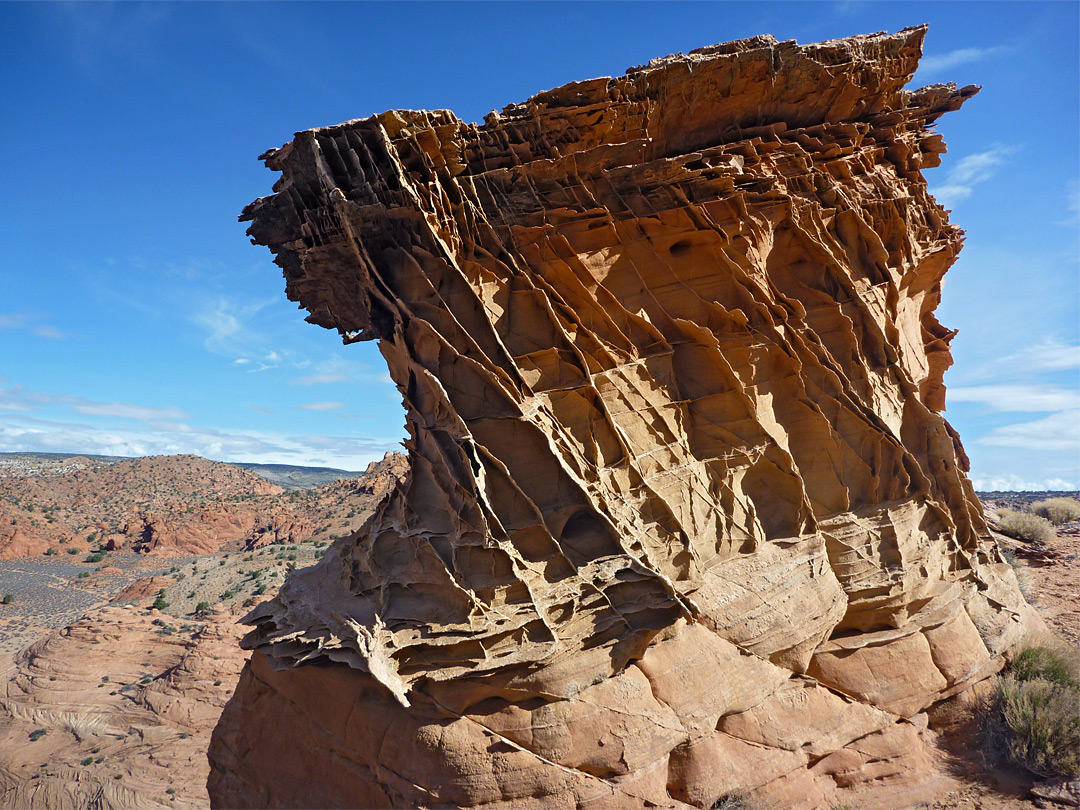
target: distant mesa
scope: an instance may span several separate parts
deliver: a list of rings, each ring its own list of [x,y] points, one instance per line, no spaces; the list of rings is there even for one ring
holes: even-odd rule
[[[947,84],[906,91],[920,59],[925,26],[804,46],[761,36],[658,59],[616,78],[570,83],[467,125],[449,111],[395,111],[306,132],[262,157],[281,179],[241,216],[284,272],[287,295],[347,342],[377,338],[406,409],[408,468],[361,530],[336,542],[315,567],[295,572],[277,596],[248,615],[252,656],[211,740],[209,792],[214,807],[707,807],[740,791],[773,806],[813,808],[837,805],[844,790],[902,785],[907,803],[927,795],[939,777],[925,710],[990,676],[1037,619],[990,536],[958,437],[941,415],[953,332],[936,321],[942,278],[961,248],[962,234],[928,192],[922,169],[938,165],[945,146],[931,126],[979,91]]]

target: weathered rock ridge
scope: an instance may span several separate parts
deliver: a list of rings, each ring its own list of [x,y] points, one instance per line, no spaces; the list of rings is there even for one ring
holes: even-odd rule
[[[213,737],[209,788],[214,806],[709,807],[720,795],[741,789],[789,807],[829,806],[838,789],[929,771],[925,708],[995,672],[1032,617],[985,526],[958,438],[941,416],[951,333],[934,318],[943,275],[959,251],[963,234],[929,195],[922,173],[946,148],[930,125],[978,91],[949,85],[903,90],[917,68],[925,27],[804,46],[760,36],[653,61],[620,77],[572,83],[468,125],[448,111],[396,111],[303,133],[262,159],[282,174],[275,191],[244,209],[253,241],[270,247],[310,322],[339,331],[346,342],[376,338],[406,406],[411,471],[359,532],[336,543],[317,566],[295,573],[276,599],[250,613],[252,657]]]

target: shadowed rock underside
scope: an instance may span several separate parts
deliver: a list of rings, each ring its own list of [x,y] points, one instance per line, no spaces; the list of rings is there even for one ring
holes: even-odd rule
[[[213,737],[209,789],[214,806],[706,807],[736,789],[790,807],[828,806],[840,789],[930,772],[924,709],[995,672],[1032,618],[986,529],[957,436],[941,416],[951,334],[932,314],[963,237],[928,193],[921,169],[938,165],[944,144],[929,127],[979,89],[940,85],[904,91],[917,66],[926,27],[804,46],[760,36],[653,61],[618,78],[572,83],[468,125],[448,111],[396,111],[306,132],[262,159],[281,175],[274,192],[244,209],[253,241],[270,247],[310,322],[339,331],[346,342],[376,338],[406,406],[410,471],[361,531],[336,543],[317,566],[295,573],[277,598],[250,613],[246,645],[256,650]]]

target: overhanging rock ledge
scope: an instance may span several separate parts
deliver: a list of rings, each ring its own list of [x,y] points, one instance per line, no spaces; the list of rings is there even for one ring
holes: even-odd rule
[[[306,132],[262,158],[282,175],[272,194],[244,209],[253,241],[272,248],[291,297],[347,342],[376,338],[406,407],[410,472],[359,532],[334,544],[318,566],[294,573],[276,598],[252,611],[246,645],[256,651],[213,736],[209,789],[214,807],[706,807],[736,789],[784,807],[828,807],[841,790],[873,782],[930,779],[925,708],[993,674],[1035,618],[989,536],[958,438],[941,415],[951,334],[932,314],[963,236],[929,194],[921,169],[938,165],[944,144],[930,126],[979,90],[945,85],[903,90],[917,68],[925,26],[804,46],[760,36],[660,59],[620,76],[567,84],[468,125],[448,111],[396,111]]]

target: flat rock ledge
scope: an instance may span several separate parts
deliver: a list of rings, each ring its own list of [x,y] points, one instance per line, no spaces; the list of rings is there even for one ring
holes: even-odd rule
[[[938,165],[944,144],[931,125],[979,90],[938,84],[909,92],[925,31],[922,27],[803,46],[762,36],[659,59],[617,77],[571,83],[467,125],[449,111],[396,111],[306,132],[262,157],[282,179],[244,211],[254,242],[271,247],[291,297],[347,342],[377,339],[407,411],[409,471],[359,532],[336,542],[317,566],[294,573],[278,597],[251,612],[244,645],[255,651],[212,737],[209,793],[214,807],[709,808],[719,797],[740,791],[779,808],[829,808],[846,790],[905,783],[912,797],[937,774],[925,710],[997,672],[1028,627],[1038,623],[989,535],[958,437],[941,415],[951,332],[935,319],[943,275],[961,249],[962,233],[928,193],[921,169]]]

